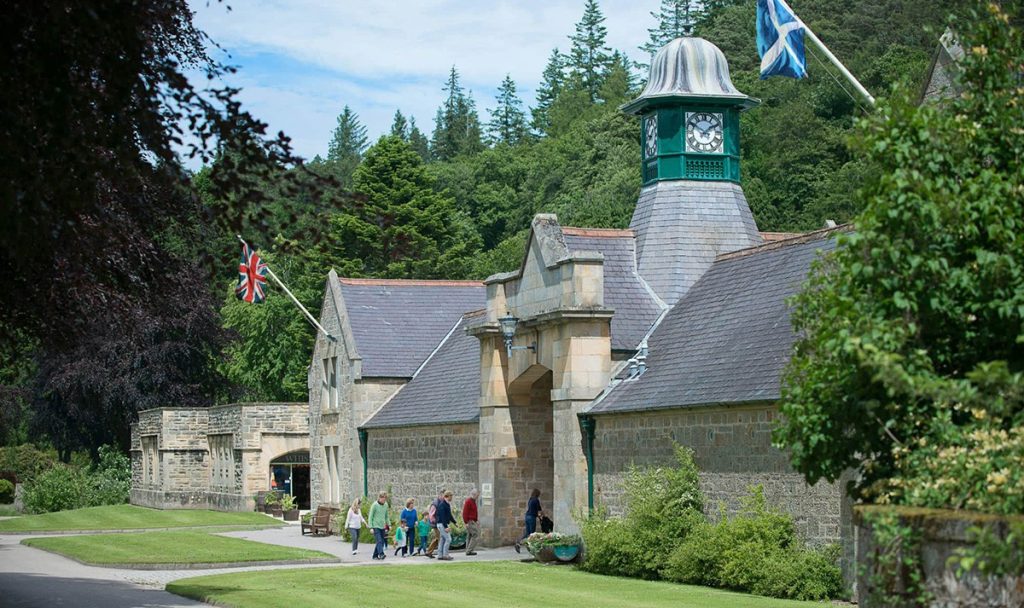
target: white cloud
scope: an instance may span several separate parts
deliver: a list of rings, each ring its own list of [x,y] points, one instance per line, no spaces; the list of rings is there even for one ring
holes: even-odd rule
[[[229,61],[241,69],[228,83],[244,88],[240,99],[257,116],[268,122],[273,131],[283,130],[293,138],[297,152],[306,157],[324,153],[337,116],[346,103],[358,114],[373,138],[388,130],[395,108],[415,117],[423,130],[430,133],[434,113],[442,98],[442,85],[452,64],[459,70],[464,88],[473,90],[482,121],[488,119],[486,109],[492,105],[494,90],[507,72],[516,81],[525,102],[529,105],[552,47],[568,50],[568,38],[583,12],[583,0],[515,1],[424,0],[417,2],[381,2],[369,3],[323,0],[257,0],[232,2],[230,12],[222,3],[193,0],[197,25],[233,56]],[[600,4],[605,14],[609,45],[639,58],[637,46],[647,40],[647,28],[654,26],[650,12],[657,8],[658,0],[605,0]]]

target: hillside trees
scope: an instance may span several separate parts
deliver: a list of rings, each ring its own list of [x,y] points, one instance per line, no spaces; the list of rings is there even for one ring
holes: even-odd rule
[[[351,185],[352,176],[361,159],[368,144],[366,129],[361,123],[357,115],[347,104],[337,119],[337,124],[329,144],[327,159],[329,163],[329,167],[338,178],[341,185],[346,187]]]
[[[649,56],[653,56],[660,48],[669,42],[685,34],[699,21],[703,18],[705,2],[701,0],[662,0],[658,12],[652,12],[651,16],[657,20],[657,27],[648,29],[649,41],[640,46],[640,50]]]
[[[443,89],[448,95],[442,106],[438,108],[431,145],[432,156],[437,160],[450,160],[460,155],[477,153],[483,149],[480,121],[471,94],[466,94],[461,86],[457,69],[452,65],[448,79]]]
[[[917,106],[916,89],[901,92],[860,123],[856,151],[871,162],[861,195],[866,210],[855,219],[856,232],[840,238],[837,251],[819,264],[806,290],[795,300],[794,324],[800,337],[786,376],[781,409],[786,421],[775,438],[791,452],[794,466],[810,480],[836,479],[847,469],[857,470],[860,495],[877,501],[1011,513],[1024,512],[1024,273],[1024,170],[1019,160],[1024,154],[1024,110],[1019,101],[1019,66],[1024,65],[1024,33],[1009,17],[1021,8],[1019,2],[990,5],[953,22],[967,52],[957,81],[964,93],[942,103]]]
[[[586,0],[582,18],[575,26],[575,33],[570,36],[571,45],[569,55],[569,75],[579,89],[585,92],[590,103],[596,102],[606,72],[611,62],[611,50],[606,44],[607,28],[603,25],[605,18],[596,0]]]
[[[487,125],[489,141],[493,144],[519,145],[527,134],[527,126],[524,112],[522,108],[522,102],[516,94],[516,84],[507,73],[498,90],[495,109],[491,111],[491,119]]]

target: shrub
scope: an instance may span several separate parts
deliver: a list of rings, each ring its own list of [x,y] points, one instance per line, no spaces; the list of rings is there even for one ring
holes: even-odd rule
[[[768,509],[762,490],[758,485],[745,501],[738,516],[728,517],[723,513],[718,523],[706,523],[694,529],[684,542],[672,553],[661,575],[671,581],[727,588],[775,597],[810,600],[830,599],[840,596],[844,589],[840,570],[837,565],[839,548],[833,546],[825,549],[808,548],[797,536],[791,517]]]
[[[59,464],[35,477],[35,479],[25,485],[24,501],[26,510],[30,513],[42,513],[80,508],[90,506],[91,485],[85,469]]]
[[[55,452],[52,450],[44,451],[31,444],[16,445],[0,449],[0,470],[14,473],[20,483],[26,483],[32,480],[39,474],[51,468],[57,461]]]
[[[677,467],[633,469],[628,473],[624,484],[626,512],[623,518],[607,518],[602,515],[596,515],[580,523],[586,549],[582,568],[592,572],[652,579],[657,578],[673,548],[686,538],[690,531],[703,522],[703,497],[699,488],[699,478],[691,451],[676,445],[675,452]]]
[[[0,479],[0,503],[7,504],[13,502],[14,494],[14,484],[5,479]]]
[[[121,504],[129,502],[131,483],[131,465],[129,457],[113,446],[106,445],[99,448],[99,462],[95,465],[91,479],[93,487],[89,502],[93,506],[104,505]]]

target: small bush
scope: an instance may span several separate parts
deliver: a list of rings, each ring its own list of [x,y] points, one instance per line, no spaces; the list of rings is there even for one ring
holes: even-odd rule
[[[598,514],[580,523],[585,546],[585,556],[582,569],[597,573],[652,579],[658,578],[672,549],[685,539],[692,530],[703,522],[703,497],[699,489],[699,479],[691,451],[677,446],[675,453],[678,466],[674,468],[632,469],[625,480],[626,512],[624,518],[606,518]]]
[[[57,462],[56,453],[52,450],[45,451],[37,448],[31,444],[22,444],[22,445],[0,448],[0,470],[14,473],[20,483],[26,483],[32,480],[39,474],[51,468]]]
[[[74,464],[69,465],[57,464],[39,474],[25,484],[25,509],[31,513],[41,513],[112,504],[122,504],[128,502],[131,483],[130,459],[112,446],[102,446],[99,450],[100,461],[91,467]]]
[[[12,503],[14,498],[14,484],[5,479],[0,479],[0,503],[5,504]]]
[[[44,513],[85,507],[90,506],[91,484],[86,471],[80,468],[59,464],[40,474],[25,486],[24,498],[25,508],[29,513]]]
[[[740,513],[732,518],[723,515],[718,523],[706,523],[694,530],[671,555],[661,573],[665,579],[677,582],[727,588],[775,597],[808,600],[831,599],[842,595],[844,586],[838,565],[838,548],[833,546],[822,550],[808,547],[797,537],[791,516],[768,510],[762,489],[758,485],[745,501]]]

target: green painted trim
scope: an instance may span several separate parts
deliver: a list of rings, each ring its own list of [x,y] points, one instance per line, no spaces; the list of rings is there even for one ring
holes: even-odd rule
[[[592,514],[594,509],[594,465],[593,446],[596,428],[596,419],[591,416],[580,415],[579,420],[580,428],[585,440],[585,455],[587,463],[588,472],[587,476],[588,492],[588,514]]]
[[[368,431],[364,429],[358,429],[358,433],[361,457],[363,462],[363,496],[368,496],[368,460],[367,456],[368,452]]]

